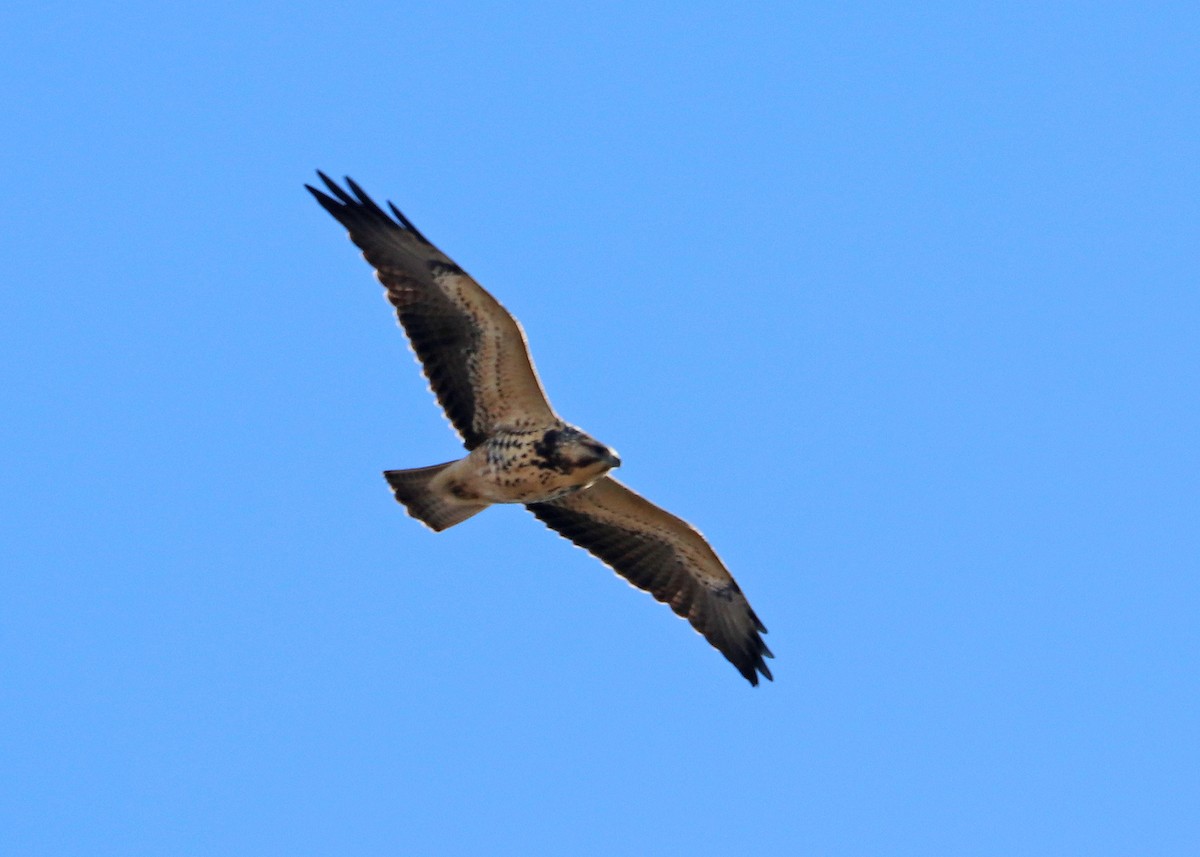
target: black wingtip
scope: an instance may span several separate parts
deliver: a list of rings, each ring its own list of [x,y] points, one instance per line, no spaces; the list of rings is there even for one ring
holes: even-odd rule
[[[760,657],[756,663],[741,665],[735,665],[744,678],[754,687],[759,686],[759,674],[769,681],[774,681],[773,676],[770,670]]]
[[[352,197],[332,179],[322,171],[317,170],[317,174],[320,178],[330,193],[342,204],[352,206],[358,202]]]
[[[320,204],[332,213],[335,209],[340,207],[338,202],[329,196],[323,191],[307,183],[304,186],[317,201]]]
[[[364,220],[384,223],[393,228],[399,228],[409,233],[424,244],[432,246],[431,242],[407,219],[391,201],[386,202],[395,217],[394,221],[349,175],[343,178],[349,192],[320,170],[316,170],[317,175],[326,186],[327,192],[308,184],[304,186],[328,212],[348,228],[352,227],[352,220],[361,224]]]
[[[375,210],[379,210],[378,207],[364,190],[349,176],[344,176],[344,180],[346,185],[357,198],[358,202],[368,206]]]
[[[413,233],[413,235],[423,242],[432,246],[431,243],[408,219],[390,200],[387,203],[391,211],[398,221],[406,228]]]
[[[765,662],[765,658],[775,658],[773,654],[760,636],[756,633],[752,633],[746,640],[745,648],[736,654],[726,653],[727,657],[752,686],[759,686],[759,674],[769,681],[773,681],[773,675]]]

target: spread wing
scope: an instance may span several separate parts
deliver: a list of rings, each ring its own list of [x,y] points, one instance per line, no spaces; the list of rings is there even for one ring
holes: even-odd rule
[[[306,184],[307,189],[347,230],[382,283],[437,398],[468,449],[476,448],[498,426],[512,426],[532,420],[546,424],[556,419],[535,372],[521,327],[502,305],[419,232],[395,206],[389,203],[394,220],[369,198],[355,182],[346,178],[349,193],[318,171],[331,196]]]
[[[629,582],[671,606],[728,659],[753,686],[758,684],[759,672],[769,680],[773,678],[763,658],[773,656],[759,634],[767,631],[747,602],[738,585],[702,535],[685,522],[653,504],[609,476],[589,488],[552,501],[527,505],[528,509],[551,528],[601,559]]]

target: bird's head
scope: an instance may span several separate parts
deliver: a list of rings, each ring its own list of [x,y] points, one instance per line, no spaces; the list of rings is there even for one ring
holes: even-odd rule
[[[620,466],[621,462],[616,452],[579,429],[568,425],[547,430],[535,445],[535,452],[540,460],[539,466],[548,467],[563,473],[589,478],[589,482],[599,478],[612,469]]]

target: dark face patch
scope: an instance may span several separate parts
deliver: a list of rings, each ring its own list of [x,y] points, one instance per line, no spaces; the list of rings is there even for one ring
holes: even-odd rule
[[[560,449],[562,437],[562,430],[552,429],[545,432],[542,438],[534,443],[534,452],[537,457],[533,462],[539,469],[552,470],[565,474],[570,473],[573,468],[572,462],[563,455]]]

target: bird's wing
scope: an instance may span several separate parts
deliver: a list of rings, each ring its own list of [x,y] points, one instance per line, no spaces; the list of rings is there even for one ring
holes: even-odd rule
[[[530,358],[524,333],[509,311],[427,239],[389,202],[393,218],[372,201],[353,180],[345,179],[349,193],[319,172],[330,194],[305,185],[321,205],[345,227],[384,287],[438,400],[469,450],[479,445],[498,426],[515,426],[529,421],[546,423],[555,419]]]
[[[548,502],[530,504],[526,507],[551,528],[601,559],[629,582],[671,606],[728,659],[752,685],[758,685],[758,674],[773,678],[763,659],[772,655],[759,634],[766,632],[738,585],[702,535],[689,524],[653,504],[609,476],[589,488]]]

